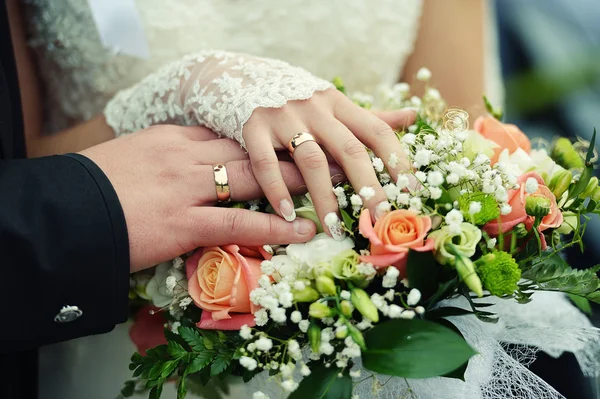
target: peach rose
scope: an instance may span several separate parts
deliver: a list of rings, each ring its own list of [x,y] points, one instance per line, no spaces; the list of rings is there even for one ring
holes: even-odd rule
[[[145,356],[147,350],[162,344],[167,344],[167,342],[163,331],[166,320],[162,312],[158,312],[160,309],[152,305],[147,305],[139,310],[135,317],[134,322],[129,331],[130,338],[136,346],[139,353],[143,356]],[[150,311],[155,311],[155,313],[151,315]]]
[[[563,217],[561,212],[558,208],[556,199],[553,193],[548,189],[540,175],[535,172],[529,172],[520,176],[517,182],[520,187],[515,190],[509,190],[508,195],[508,202],[512,209],[510,214],[506,215],[501,215],[499,221],[492,221],[486,224],[483,229],[489,234],[496,236],[500,234],[508,232],[520,223],[525,223],[527,230],[531,229],[534,222],[534,218],[526,213],[525,206],[527,197],[531,195],[542,196],[548,198],[551,204],[550,211],[542,220],[539,226],[539,232],[543,231],[549,228],[557,228],[563,223]],[[534,193],[527,193],[525,187],[528,178],[535,178],[538,183],[538,190]]]
[[[377,221],[373,227],[369,211],[365,209],[361,213],[359,221],[359,232],[370,240],[370,255],[360,257],[360,261],[371,263],[377,268],[393,265],[404,275],[409,248],[421,252],[430,251],[434,248],[434,239],[426,239],[427,234],[431,228],[432,223],[430,218],[426,216],[420,216],[408,210],[399,210],[391,211]]]
[[[493,165],[497,162],[499,155],[504,149],[508,149],[509,153],[511,154],[519,148],[530,154],[531,150],[531,143],[527,136],[514,124],[504,124],[492,117],[479,117],[474,124],[474,129],[484,137],[498,144],[500,147],[494,149],[494,154],[491,159]]]
[[[188,288],[189,293],[195,304],[203,310],[201,319],[198,324],[199,328],[207,329],[238,330],[243,324],[254,325],[254,319],[253,315],[259,308],[250,301],[249,296],[250,292],[258,287],[258,280],[262,274],[260,264],[265,259],[258,248],[246,248],[235,245],[229,245],[221,247],[210,247],[199,250],[186,262],[186,269],[189,281]]]

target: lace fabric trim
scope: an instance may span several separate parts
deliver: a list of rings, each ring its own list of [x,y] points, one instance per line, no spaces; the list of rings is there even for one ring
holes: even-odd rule
[[[236,140],[245,148],[242,130],[256,108],[280,108],[290,101],[308,99],[317,91],[322,91],[334,87],[331,83],[314,76],[302,68],[292,66],[282,61],[216,50],[208,50],[195,54],[186,56],[180,60],[169,64],[132,87],[118,93],[107,105],[104,112],[107,122],[118,136],[145,128],[153,124],[170,123],[185,125],[201,125],[209,128],[219,135]]]

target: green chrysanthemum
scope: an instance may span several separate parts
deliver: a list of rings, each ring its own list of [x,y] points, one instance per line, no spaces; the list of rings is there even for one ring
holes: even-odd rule
[[[515,260],[509,253],[501,251],[496,251],[483,256],[475,262],[477,269],[477,273],[480,277],[484,287],[493,295],[500,296],[512,294],[517,288],[517,283],[521,277],[521,272]]]
[[[476,225],[483,225],[490,221],[497,219],[500,214],[499,207],[496,200],[490,195],[479,192],[480,193],[467,193],[460,196],[458,200],[460,209],[466,219]],[[473,202],[481,204],[475,208],[481,208],[478,212],[471,214],[472,206]]]

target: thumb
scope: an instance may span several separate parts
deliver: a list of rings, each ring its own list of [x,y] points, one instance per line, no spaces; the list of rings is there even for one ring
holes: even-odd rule
[[[400,129],[405,128],[411,125],[415,122],[417,113],[415,109],[409,108],[393,111],[372,111],[376,116],[385,122],[393,129]]]
[[[251,246],[269,244],[284,244],[305,242],[311,239],[316,233],[316,226],[312,221],[299,218],[291,223],[276,215],[235,208],[199,207],[197,211],[198,217],[194,219],[200,221],[196,225],[199,233],[197,246],[221,245],[230,244],[247,245]]]

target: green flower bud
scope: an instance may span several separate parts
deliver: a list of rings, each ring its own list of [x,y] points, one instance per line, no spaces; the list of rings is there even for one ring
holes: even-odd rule
[[[445,226],[429,234],[428,238],[433,238],[435,243],[435,258],[440,264],[447,265],[445,264],[453,265],[455,257],[449,247],[453,245],[459,253],[466,257],[470,257],[474,255],[478,244],[482,236],[481,230],[472,224],[464,222],[460,226],[461,230],[460,234],[454,235],[449,226]]]
[[[330,277],[323,275],[316,277],[316,287],[318,291],[322,294],[329,295],[336,295],[337,292],[335,283],[334,282]]]
[[[502,251],[497,251],[485,255],[476,261],[477,271],[482,281],[485,288],[493,295],[500,296],[512,294],[517,288],[517,283],[521,277],[521,272],[516,261],[509,253]]]
[[[597,187],[593,192],[591,196],[591,198],[595,201],[599,201],[600,199],[600,187]]]
[[[458,200],[460,209],[466,219],[477,225],[483,225],[490,221],[497,219],[500,214],[500,211],[496,200],[490,195],[482,193],[468,193],[460,196]],[[478,202],[481,204],[481,210],[478,212],[471,215],[469,211],[471,203]]]
[[[363,290],[359,288],[354,288],[351,292],[351,302],[354,306],[363,316],[376,323],[379,321],[379,317],[377,309],[371,300],[368,294]]]
[[[563,213],[563,222],[559,228],[554,231],[560,234],[570,234],[574,228],[577,228],[578,224],[578,215],[573,212],[568,211]]]
[[[307,332],[308,334],[309,341],[312,351],[319,354],[319,350],[321,342],[321,330],[316,324],[312,323],[311,323]]]
[[[462,256],[458,256],[455,261],[455,266],[458,274],[461,279],[467,286],[470,290],[476,293],[479,298],[483,296],[482,284],[480,279],[475,271],[474,265],[470,258]]]
[[[555,196],[556,198],[560,198],[567,190],[572,182],[573,176],[572,172],[568,170],[562,170],[562,171],[555,173],[552,178],[550,182],[549,188]]]
[[[353,325],[349,323],[346,323],[348,330],[349,335],[351,336],[353,340],[361,349],[361,350],[365,350],[367,349],[365,340],[363,335],[361,331]]]
[[[584,198],[591,197],[598,186],[598,178],[594,176],[590,179],[590,180],[584,191],[579,195],[579,198],[586,199]]]
[[[353,307],[352,303],[347,300],[342,300],[340,304],[340,310],[343,315],[348,318],[351,318],[352,314],[354,310],[354,305]]]
[[[523,238],[527,236],[529,232],[528,231],[524,223],[518,223],[513,230],[513,234],[514,232],[516,234],[517,238]]]
[[[336,329],[335,335],[337,339],[343,340],[344,339],[347,337],[349,332],[347,327],[348,326],[344,325]]]
[[[314,318],[320,319],[332,316],[333,313],[331,308],[328,307],[325,303],[319,302],[313,302],[309,307],[309,315]]]
[[[306,286],[303,290],[292,290],[293,296],[295,302],[313,302],[317,300],[320,296],[317,290],[310,286]]]
[[[323,227],[319,218],[317,215],[314,205],[313,206],[311,202],[300,207],[295,209],[296,215],[301,218],[308,219],[314,222],[316,226],[317,233],[323,233],[324,231]]]
[[[563,167],[567,169],[576,168],[584,168],[584,161],[568,138],[560,138],[555,142],[551,152],[551,156],[553,160]]]
[[[529,195],[526,200],[525,209],[526,213],[530,216],[539,217],[543,217],[549,214],[550,212],[551,203],[549,199],[543,196],[539,195]]]
[[[331,261],[331,271],[334,277],[344,280],[364,280],[363,275],[358,271],[357,266],[360,262],[359,254],[355,251],[351,249],[348,249],[336,255]]]

